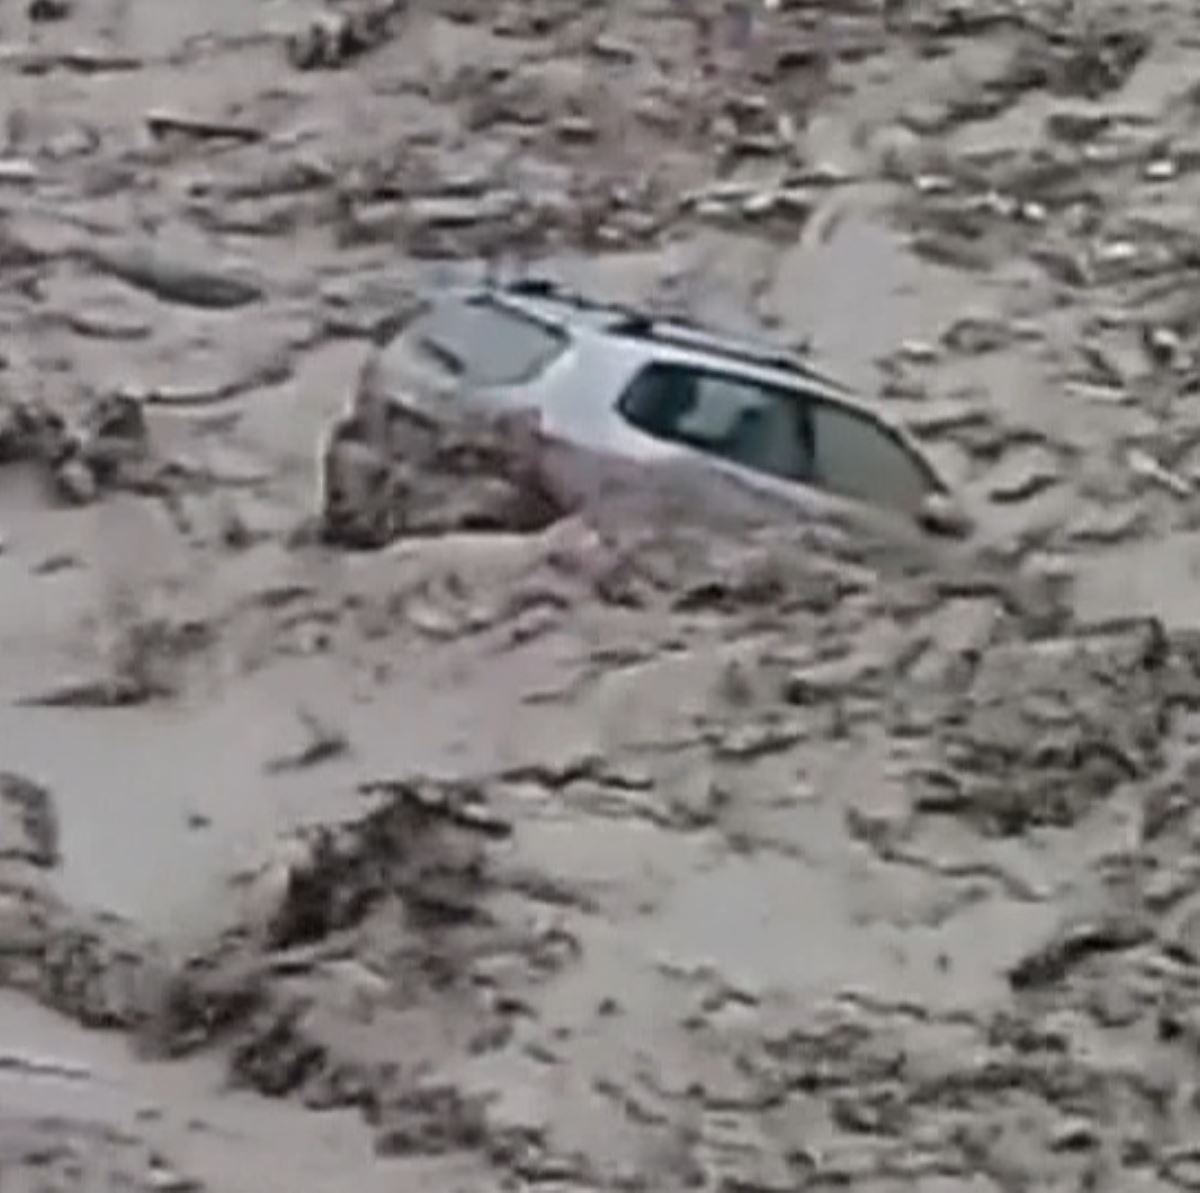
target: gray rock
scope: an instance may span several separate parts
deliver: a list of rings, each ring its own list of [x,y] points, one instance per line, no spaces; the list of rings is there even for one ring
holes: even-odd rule
[[[84,246],[77,250],[77,256],[97,270],[117,278],[164,301],[207,309],[222,310],[238,308],[257,302],[263,297],[263,288],[258,282],[236,271],[173,257],[150,243],[132,242],[117,245],[95,244]]]
[[[19,987],[23,984],[12,967],[14,962],[35,961],[40,956],[46,936],[46,927],[52,903],[48,890],[38,878],[45,873],[31,864],[7,863],[3,879],[0,883],[0,978]]]
[[[1061,470],[1057,461],[1048,450],[1036,446],[1009,452],[988,477],[988,496],[994,502],[1008,504],[1026,501],[1061,482]]]
[[[38,994],[48,1005],[88,1026],[100,1028],[130,1028],[144,1024],[160,1005],[170,970],[155,948],[127,923],[116,917],[103,915],[76,919],[61,915],[47,925],[45,945],[42,954]]]
[[[1109,506],[1088,510],[1072,521],[1069,530],[1070,539],[1082,545],[1110,545],[1128,540],[1139,534],[1145,526],[1147,518],[1144,510],[1134,507]]]
[[[988,411],[967,401],[953,398],[924,402],[905,413],[905,423],[915,433],[930,437],[948,436],[969,428],[990,427],[994,421]]]
[[[478,196],[443,196],[416,198],[407,207],[407,217],[415,223],[432,228],[451,229],[504,220],[512,216],[520,205],[519,196],[510,191],[494,191]]]
[[[1091,1150],[1100,1143],[1100,1134],[1098,1125],[1090,1119],[1079,1117],[1073,1117],[1055,1125],[1050,1133],[1049,1146],[1053,1152],[1073,1152]]]
[[[88,461],[81,456],[73,456],[62,462],[54,471],[53,477],[56,490],[65,499],[73,505],[86,505],[95,501],[99,494],[99,487],[96,475]]]
[[[0,859],[19,859],[47,869],[59,862],[59,822],[51,794],[47,788],[15,772],[0,772]]]
[[[323,454],[320,511],[324,537],[331,542],[347,546],[378,546],[390,541],[398,530],[398,512],[395,507],[395,483],[387,456],[358,436],[357,424],[343,423],[334,428]]]

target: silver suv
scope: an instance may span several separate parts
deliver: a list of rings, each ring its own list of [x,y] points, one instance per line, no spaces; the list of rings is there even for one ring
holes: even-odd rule
[[[465,402],[536,411],[546,435],[650,465],[689,456],[809,507],[914,525],[935,533],[962,536],[970,527],[962,507],[912,438],[882,414],[781,348],[713,333],[689,323],[589,300],[543,280],[527,280],[508,285],[449,289],[433,294],[372,360],[372,389],[387,400],[432,414]]]

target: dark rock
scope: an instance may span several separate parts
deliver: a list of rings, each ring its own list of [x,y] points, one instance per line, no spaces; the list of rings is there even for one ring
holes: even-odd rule
[[[1006,454],[1000,465],[988,475],[988,495],[992,501],[1005,504],[1020,503],[1028,500],[1059,483],[1061,479],[1061,468],[1051,452],[1045,448],[1031,447]]]
[[[72,12],[72,4],[67,0],[30,0],[27,9],[27,16],[32,22],[41,23],[60,21],[70,16]]]
[[[52,796],[48,789],[31,780],[13,772],[0,772],[0,859],[20,859],[45,868],[56,866],[59,860],[59,823]]]
[[[43,403],[31,401],[0,402],[0,464],[36,461],[54,463],[69,452],[70,439],[65,419]]]
[[[108,915],[74,918],[59,914],[48,926],[42,955],[37,993],[48,1005],[92,1028],[135,1028],[146,1022],[160,1001],[170,971],[155,947],[119,917]]]
[[[381,1156],[434,1156],[483,1147],[488,1137],[484,1099],[465,1097],[453,1086],[427,1086],[414,1089],[401,1095],[380,1110],[376,1148]]]
[[[1059,934],[1040,948],[1024,957],[1009,972],[1009,982],[1015,990],[1031,990],[1053,985],[1065,979],[1073,969],[1097,954],[1128,950],[1146,942],[1153,935],[1149,926],[1131,917],[1115,917],[1076,925]]]
[[[391,35],[393,17],[404,5],[396,0],[375,0],[349,11],[331,11],[322,14],[286,40],[286,55],[290,65],[299,70],[338,69],[387,41]]]
[[[307,1036],[303,1029],[303,1010],[296,1005],[281,1011],[265,1011],[266,1021],[247,1032],[234,1048],[230,1058],[230,1072],[236,1080],[267,1096],[281,1097],[299,1090],[326,1068],[327,1058],[324,1047]]]
[[[123,395],[110,395],[97,400],[88,411],[80,427],[83,438],[81,453],[99,486],[130,478],[130,470],[147,460],[149,455],[149,437],[142,404],[133,398]]]
[[[321,512],[326,542],[361,548],[380,547],[402,534],[427,535],[459,530],[523,531],[541,529],[566,512],[539,477],[536,462],[509,420],[467,412],[466,418],[445,423],[391,412],[385,415],[385,429],[371,433],[370,420],[361,414],[342,420],[332,430],[323,454]]]

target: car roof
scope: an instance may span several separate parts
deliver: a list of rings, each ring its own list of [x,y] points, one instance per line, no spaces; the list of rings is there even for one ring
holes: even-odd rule
[[[622,340],[627,347],[643,346],[646,359],[688,359],[694,364],[724,365],[745,373],[772,374],[774,383],[795,386],[798,382],[844,398],[851,392],[835,379],[803,361],[799,355],[779,345],[749,337],[730,336],[677,316],[666,316],[632,306],[594,300],[542,279],[528,279],[504,286],[472,288],[470,292],[486,296],[534,318],[569,331],[585,331]]]
[[[619,341],[623,352],[639,359],[637,367],[655,362],[687,364],[697,368],[725,369],[763,384],[806,392],[858,410],[908,441],[911,437],[887,412],[860,397],[855,391],[807,362],[798,354],[765,340],[722,334],[704,326],[674,317],[665,317],[631,306],[592,299],[545,279],[534,278],[501,285],[475,285],[458,291],[465,296],[484,296],[504,306],[572,334],[588,334]]]

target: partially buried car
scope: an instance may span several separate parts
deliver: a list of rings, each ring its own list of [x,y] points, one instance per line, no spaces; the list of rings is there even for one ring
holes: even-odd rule
[[[370,390],[387,405],[427,417],[458,415],[472,404],[487,410],[534,413],[543,435],[596,453],[652,466],[683,458],[701,461],[759,490],[766,490],[815,513],[847,514],[943,536],[964,537],[972,527],[962,505],[911,436],[878,409],[785,349],[749,339],[725,336],[685,321],[590,299],[543,280],[528,279],[510,284],[449,288],[432,293],[372,357]]]

